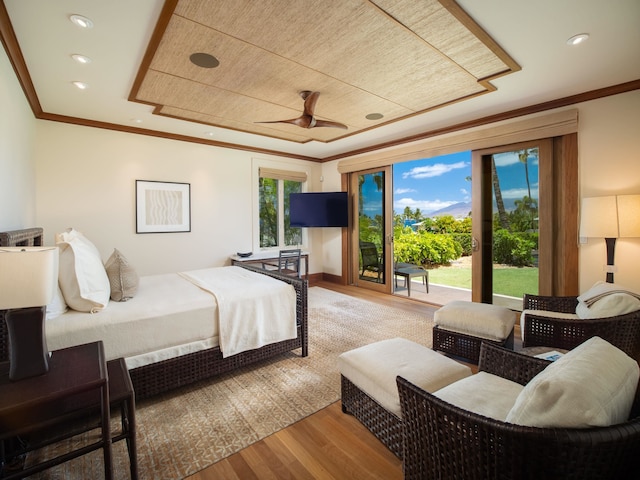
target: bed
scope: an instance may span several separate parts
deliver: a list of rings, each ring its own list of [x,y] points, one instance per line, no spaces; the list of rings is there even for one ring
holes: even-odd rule
[[[110,302],[104,310],[94,314],[70,310],[46,322],[48,346],[51,350],[89,341],[104,340],[107,357],[125,357],[138,399],[145,398],[185,385],[237,369],[246,365],[299,349],[302,357],[308,356],[307,309],[307,280],[291,277],[249,265],[244,265],[140,277],[140,286],[135,298],[126,302]],[[256,285],[274,283],[281,288],[283,283],[293,288],[292,306],[295,326],[290,327],[289,338],[235,353],[220,348],[221,337],[209,319],[226,304],[218,302],[222,295],[212,295],[203,288],[202,279],[212,274],[231,274],[241,282],[246,281]],[[0,233],[0,246],[44,246],[42,227]],[[3,312],[0,310],[0,361],[8,360],[8,337]],[[165,334],[172,325],[180,325],[179,329],[172,334]],[[280,321],[271,312],[273,321]],[[242,291],[252,290],[248,287]]]

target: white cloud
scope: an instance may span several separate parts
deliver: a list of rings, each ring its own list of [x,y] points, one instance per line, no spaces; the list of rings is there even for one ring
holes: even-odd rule
[[[467,162],[455,162],[457,163],[449,164],[440,163],[432,165],[417,167],[410,170],[402,175],[403,179],[410,178],[419,179],[437,177],[457,169],[467,168],[468,164]]]
[[[428,200],[417,200],[410,198],[402,198],[394,201],[394,210],[397,212],[402,212],[407,206],[414,210],[418,207],[423,213],[427,213],[439,210],[450,206],[458,202],[454,201]]]
[[[416,192],[416,190],[411,188],[397,188],[394,193],[399,195],[407,193]]]

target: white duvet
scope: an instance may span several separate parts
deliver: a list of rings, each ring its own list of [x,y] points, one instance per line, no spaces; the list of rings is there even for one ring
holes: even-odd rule
[[[54,350],[80,344],[103,340],[107,360],[123,357],[130,368],[220,345],[225,357],[246,349],[296,336],[295,291],[292,286],[267,276],[238,267],[218,267],[190,272],[142,276],[136,297],[126,302],[110,302],[105,310],[92,314],[70,310],[55,318],[47,320],[45,328],[48,350]],[[216,295],[210,292],[205,285],[217,276],[224,289]],[[224,348],[220,335],[220,311],[223,325],[230,325],[230,331],[224,334]],[[270,283],[276,291],[289,292],[272,295],[266,288]],[[277,326],[288,324],[282,328]]]

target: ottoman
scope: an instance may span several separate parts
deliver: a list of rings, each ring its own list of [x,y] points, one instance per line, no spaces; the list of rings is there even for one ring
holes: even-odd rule
[[[513,350],[514,332],[514,327],[516,320],[516,313],[507,308],[489,304],[464,301],[452,301],[434,312],[433,349],[469,360],[477,364],[479,359],[481,341],[487,341]]]
[[[400,375],[429,392],[433,392],[471,374],[471,369],[424,346],[403,338],[393,338],[364,346],[341,354],[337,359],[341,376],[341,396],[343,413],[351,413],[355,417],[398,457],[402,458],[403,445],[401,411],[396,377]]]

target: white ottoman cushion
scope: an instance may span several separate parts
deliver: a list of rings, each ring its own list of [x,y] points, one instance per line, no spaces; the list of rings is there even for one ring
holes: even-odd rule
[[[378,342],[348,351],[337,357],[340,372],[361,390],[365,392],[387,410],[401,418],[401,411],[396,377],[401,376],[428,392],[433,392],[464,377],[471,375],[471,369],[424,346],[403,338],[395,338]]]
[[[458,407],[478,414],[504,422],[524,387],[516,382],[485,372],[480,372],[476,374],[453,383],[435,392],[434,396]]]
[[[464,301],[451,301],[434,312],[434,324],[446,330],[467,334],[496,341],[503,341],[509,336],[513,329],[516,321],[516,314],[507,308],[489,304]]]

